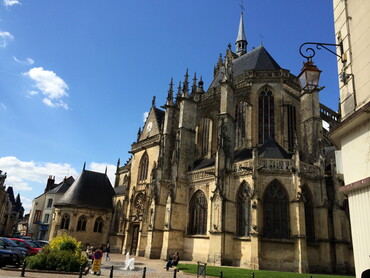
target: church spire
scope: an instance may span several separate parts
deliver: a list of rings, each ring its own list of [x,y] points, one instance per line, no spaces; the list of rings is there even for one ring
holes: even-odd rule
[[[240,56],[246,53],[247,49],[247,43],[248,45],[246,38],[244,28],[243,16],[243,12],[241,12],[240,16],[240,20],[238,34],[235,44],[236,46],[236,53]]]

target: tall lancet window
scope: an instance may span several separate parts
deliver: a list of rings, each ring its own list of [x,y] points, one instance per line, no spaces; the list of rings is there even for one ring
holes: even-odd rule
[[[263,144],[267,138],[274,138],[274,100],[272,92],[267,88],[266,88],[260,93],[259,97],[258,118],[258,135],[259,141],[258,139],[259,144]]]
[[[289,210],[289,202],[287,193],[282,184],[276,180],[273,180],[268,186],[265,191],[263,200],[264,210],[264,235],[268,238],[289,238],[289,218],[288,214]]]
[[[248,105],[246,101],[242,101],[237,104],[236,111],[236,127],[235,146],[236,148],[240,148],[244,146],[245,146],[246,136],[247,109]]]
[[[312,194],[311,194],[310,190],[306,184],[302,188],[302,193],[304,205],[305,213],[305,224],[307,240],[309,242],[314,242],[315,240],[315,236],[314,215],[314,211]]]
[[[244,181],[240,186],[239,190],[238,191],[236,200],[237,202],[237,228],[236,232],[237,236],[249,236],[250,234],[251,213],[250,212],[250,192],[248,184]]]
[[[139,171],[138,180],[139,182],[143,182],[146,181],[148,173],[149,158],[148,157],[147,153],[144,153],[141,159],[139,167]]]
[[[190,201],[189,208],[189,218],[188,233],[191,235],[206,234],[207,220],[207,200],[205,195],[202,190],[197,190],[193,195]]]
[[[210,152],[211,148],[212,129],[212,120],[209,118],[204,118],[203,120],[202,139],[202,156],[208,156]]]
[[[291,105],[287,105],[287,116],[288,126],[287,124],[288,132],[288,146],[289,150],[293,150],[294,146],[294,138],[296,134],[297,129],[296,128],[296,110],[295,106]]]

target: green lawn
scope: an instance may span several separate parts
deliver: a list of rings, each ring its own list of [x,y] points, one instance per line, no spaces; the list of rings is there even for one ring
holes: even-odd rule
[[[220,272],[223,271],[223,278],[250,278],[254,271],[254,278],[310,278],[312,275],[312,278],[354,278],[354,276],[331,275],[315,274],[302,274],[287,272],[282,272],[259,270],[252,270],[239,268],[225,267],[207,266],[206,271],[206,276],[211,276],[220,277]],[[197,265],[191,264],[179,264],[178,268],[184,272],[196,274],[197,272]]]

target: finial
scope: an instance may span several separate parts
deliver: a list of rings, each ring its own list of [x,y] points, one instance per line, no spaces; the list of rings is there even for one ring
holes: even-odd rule
[[[231,44],[229,42],[228,47],[228,49],[231,50]]]
[[[172,77],[169,85],[169,87],[167,99],[167,104],[169,104],[167,105],[172,104],[173,96],[173,79]]]
[[[107,175],[107,167],[106,165],[105,171],[105,175]]]
[[[176,98],[182,97],[181,96],[181,81],[179,81],[179,86],[177,88],[177,93]]]
[[[185,77],[183,85],[183,96],[186,97],[188,96],[189,88],[188,84],[189,86],[188,77],[189,77],[188,73],[188,69],[186,69],[186,73],[184,77]]]
[[[196,92],[197,86],[197,82],[196,73],[194,73],[193,83],[192,88],[192,94],[195,94]]]
[[[137,140],[139,140],[141,133],[141,127],[139,127],[137,135]]]
[[[199,79],[197,91],[199,93],[203,93],[204,92],[203,88],[204,82],[202,80],[202,76],[200,76],[200,81]]]
[[[152,103],[153,108],[155,105],[156,96],[153,96]]]
[[[86,163],[86,162],[85,160],[83,167],[83,171],[85,171]]]
[[[120,166],[120,158],[118,158],[117,164],[117,168],[121,167]]]

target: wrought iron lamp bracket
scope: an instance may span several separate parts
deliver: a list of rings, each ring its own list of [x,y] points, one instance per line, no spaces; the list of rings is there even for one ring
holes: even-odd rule
[[[340,58],[343,63],[346,61],[345,56],[343,52],[343,44],[341,40],[339,44],[322,43],[314,42],[307,42],[302,44],[299,49],[300,55],[308,60],[310,60],[314,57],[316,53],[313,47],[309,47],[308,45],[311,45],[316,46],[316,49],[320,50],[323,48]],[[340,51],[341,55],[339,55],[335,52],[328,48],[327,46],[333,46],[340,47]],[[305,56],[302,51],[303,49],[306,54]]]

